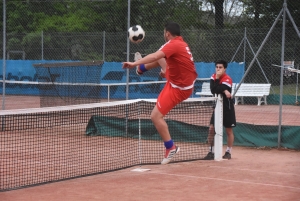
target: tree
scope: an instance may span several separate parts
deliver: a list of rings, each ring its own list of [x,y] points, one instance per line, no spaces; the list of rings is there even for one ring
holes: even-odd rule
[[[245,7],[245,14],[247,17],[247,22],[246,26],[251,27],[270,27],[273,23],[274,22],[283,6],[284,1],[282,0],[266,0],[262,1],[258,0],[240,0],[244,3]],[[290,12],[295,22],[299,27],[300,24],[300,10],[298,9],[300,6],[300,1],[297,1],[287,0],[287,5]],[[286,26],[292,26],[292,25],[289,20]],[[279,22],[279,26],[281,26],[280,24]]]
[[[213,2],[215,9],[215,28],[218,29],[223,29],[224,27],[224,15],[223,11],[224,7],[223,9],[224,0],[214,0]]]

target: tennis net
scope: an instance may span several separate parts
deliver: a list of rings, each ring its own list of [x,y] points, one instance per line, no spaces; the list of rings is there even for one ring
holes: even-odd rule
[[[113,171],[138,165],[153,164],[160,164],[164,154],[164,146],[160,137],[150,119],[150,115],[156,101],[155,99],[137,99],[132,100],[63,106],[30,109],[10,110],[0,111],[1,124],[0,143],[0,191],[4,191],[57,181]],[[165,116],[172,138],[181,149],[179,153],[172,162],[178,162],[202,159],[206,155],[208,150],[207,137],[209,124],[216,98],[191,98],[176,106]]]

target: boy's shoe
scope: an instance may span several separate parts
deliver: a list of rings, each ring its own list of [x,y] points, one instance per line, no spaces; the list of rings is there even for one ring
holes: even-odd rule
[[[202,159],[205,160],[214,160],[214,153],[210,152]]]
[[[225,155],[224,153],[223,159],[231,159],[231,154],[229,152],[225,152]]]
[[[138,52],[136,52],[134,57],[134,61],[136,61],[142,59],[142,57],[140,53]],[[136,74],[138,75],[142,75],[143,73],[143,72],[139,70],[139,65],[137,65],[136,68]]]
[[[170,149],[166,149],[165,157],[162,161],[161,164],[168,164],[172,159],[175,155],[175,154],[179,152],[180,148],[176,146],[174,146]]]

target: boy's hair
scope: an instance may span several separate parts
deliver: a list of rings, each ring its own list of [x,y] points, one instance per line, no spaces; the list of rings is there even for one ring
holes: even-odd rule
[[[215,65],[220,64],[222,64],[226,70],[228,63],[224,60],[217,60],[215,63]]]
[[[172,36],[178,36],[182,35],[180,33],[180,28],[179,24],[178,24],[174,22],[169,22],[165,24],[165,30],[171,33]]]

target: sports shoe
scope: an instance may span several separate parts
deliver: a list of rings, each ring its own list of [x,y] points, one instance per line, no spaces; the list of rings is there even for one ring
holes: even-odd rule
[[[136,52],[134,57],[134,61],[136,61],[142,59],[142,57],[140,53],[138,52]],[[140,65],[136,66],[136,73],[137,75],[141,75],[144,73],[140,71],[139,70],[139,66]]]
[[[138,52],[136,52],[134,57],[134,61],[136,61],[142,59],[142,57],[140,53]]]
[[[170,149],[166,149],[165,157],[162,161],[161,164],[168,164],[172,159],[175,155],[175,154],[179,152],[180,148],[176,146],[174,146]]]
[[[214,153],[210,152],[202,159],[205,160],[214,160]]]
[[[229,152],[225,152],[224,156],[221,158],[226,159],[231,159],[231,154]]]

